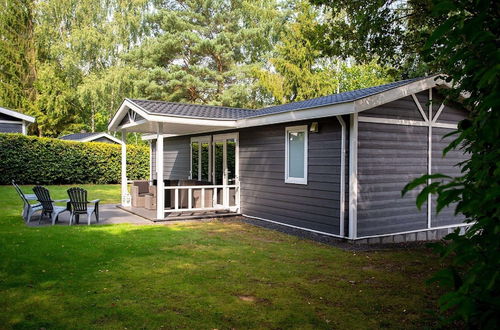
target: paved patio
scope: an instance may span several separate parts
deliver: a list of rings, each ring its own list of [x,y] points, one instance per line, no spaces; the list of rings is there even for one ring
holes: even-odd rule
[[[99,206],[99,223],[96,223],[93,215],[91,219],[91,225],[116,224],[125,223],[142,225],[155,224],[153,222],[118,208],[116,204],[103,204]],[[60,215],[56,225],[69,225],[70,212],[65,212]],[[39,226],[38,220],[40,212],[37,212],[32,218],[28,226]],[[44,217],[40,225],[50,225],[51,221],[48,217]],[[86,216],[80,216],[80,223],[77,225],[87,225]]]

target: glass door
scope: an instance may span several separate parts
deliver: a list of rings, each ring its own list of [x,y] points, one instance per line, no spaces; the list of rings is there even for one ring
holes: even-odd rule
[[[213,136],[213,181],[215,185],[236,185],[238,178],[238,137],[237,132],[233,134],[222,134]],[[221,206],[235,206],[236,194],[236,188],[229,188],[225,189],[218,189],[217,196],[217,204]]]

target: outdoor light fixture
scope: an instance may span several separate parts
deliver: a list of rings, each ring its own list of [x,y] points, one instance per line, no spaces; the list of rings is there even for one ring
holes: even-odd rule
[[[319,129],[318,126],[318,122],[312,122],[310,126],[310,127],[309,131],[312,133],[317,133]]]

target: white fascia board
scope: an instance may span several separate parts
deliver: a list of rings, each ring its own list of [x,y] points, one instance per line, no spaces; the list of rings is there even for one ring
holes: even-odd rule
[[[90,142],[100,138],[103,137],[107,138],[119,144],[121,144],[123,143],[120,139],[116,138],[113,136],[104,132],[101,133],[96,135],[94,135],[90,136],[79,140],[79,141],[84,142]]]
[[[366,110],[391,102],[402,98],[434,87],[439,84],[443,84],[441,80],[435,80],[435,76],[420,80],[398,87],[367,97],[354,101],[354,106],[355,112],[360,112]]]
[[[23,120],[28,122],[33,123],[35,122],[35,118],[18,112],[0,107],[0,113]]]
[[[157,134],[143,134],[141,137],[142,140],[147,141],[153,140],[157,139]],[[164,138],[169,138],[179,136],[181,136],[182,135],[174,134],[163,134]]]
[[[237,127],[240,128],[260,126],[273,124],[290,122],[335,116],[352,113],[354,112],[353,101],[348,103],[342,103],[331,105],[314,108],[310,108],[260,116],[237,120]]]
[[[176,116],[166,115],[150,114],[134,103],[127,99],[126,98],[108,126],[108,130],[115,131],[123,129],[144,123],[147,121],[154,122],[163,123],[180,124],[200,126],[217,126],[223,128],[236,128],[236,120],[226,120],[210,119]],[[129,108],[130,109],[138,113],[145,121],[139,121],[133,125],[126,124],[122,126],[118,126],[118,122],[127,114]]]

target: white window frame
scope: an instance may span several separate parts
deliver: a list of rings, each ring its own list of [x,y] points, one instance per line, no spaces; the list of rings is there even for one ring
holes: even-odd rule
[[[192,143],[198,143],[198,172],[196,176],[196,180],[201,180],[202,162],[201,152],[203,143],[208,143],[209,152],[208,153],[208,166],[209,180],[211,177],[211,154],[212,136],[211,135],[207,136],[201,136],[191,137],[190,146],[190,179],[194,179],[192,164],[193,159],[192,148]]]
[[[301,125],[299,126],[294,126],[286,127],[285,132],[285,183],[300,184],[307,185],[308,169],[308,125]],[[304,177],[302,178],[293,177],[289,176],[289,141],[288,137],[289,133],[299,133],[304,132]]]

